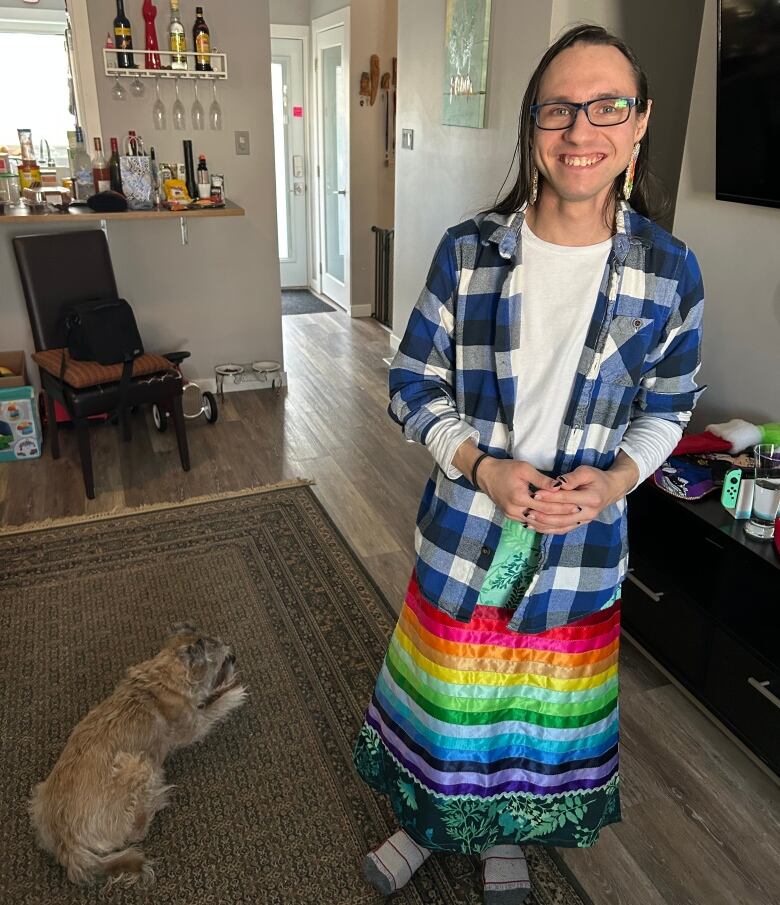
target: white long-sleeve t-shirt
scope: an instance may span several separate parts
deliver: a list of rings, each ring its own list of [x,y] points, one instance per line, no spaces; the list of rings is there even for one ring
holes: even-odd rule
[[[591,246],[560,246],[537,238],[524,221],[522,228],[523,270],[523,296],[519,356],[523,368],[518,376],[514,422],[513,459],[529,462],[539,470],[548,471],[553,467],[559,432],[571,394],[581,353],[612,244],[611,239]],[[631,421],[619,446],[638,466],[640,484],[663,463],[678,443],[682,433],[680,426],[664,419],[639,415]],[[456,479],[462,475],[452,464],[452,459],[459,446],[467,439],[478,440],[478,432],[463,422],[448,420],[432,426],[426,438],[426,446],[450,479]]]

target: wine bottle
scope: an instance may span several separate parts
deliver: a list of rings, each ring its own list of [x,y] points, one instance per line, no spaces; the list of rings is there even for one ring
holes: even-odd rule
[[[117,67],[121,69],[130,69],[135,68],[134,57],[132,53],[127,52],[132,50],[132,31],[130,22],[125,14],[124,5],[124,0],[116,0],[117,14],[114,20],[113,25],[115,45],[118,52],[116,55],[117,61]]]
[[[91,163],[92,174],[94,189],[96,193],[110,190],[111,186],[111,181],[109,164],[103,153],[101,139],[97,137],[94,140],[94,152]]]
[[[122,188],[121,173],[119,157],[118,142],[117,138],[113,137],[110,140],[112,153],[109,161],[110,181],[110,187],[114,192],[122,193]]]
[[[169,42],[169,49],[171,52],[171,61],[170,65],[172,70],[186,70],[188,67],[186,54],[186,44],[185,31],[180,18],[179,9],[179,0],[170,0],[171,16],[168,30]]]
[[[93,192],[93,187],[91,161],[86,149],[84,136],[82,128],[77,125],[73,139],[73,146],[70,152],[72,185],[74,190],[74,199],[84,202]]]
[[[210,175],[208,169],[205,155],[201,154],[199,157],[199,162],[197,170],[197,185],[198,195],[200,199],[208,199],[210,196]]]
[[[196,18],[193,30],[193,46],[196,53],[196,71],[212,71],[210,59],[210,34],[209,29],[203,17],[203,8],[200,6],[196,6]]]

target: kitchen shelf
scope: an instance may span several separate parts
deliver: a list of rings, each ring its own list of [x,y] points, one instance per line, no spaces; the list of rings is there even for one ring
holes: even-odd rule
[[[100,213],[83,206],[72,206],[65,212],[54,211],[45,213],[29,213],[24,209],[17,207],[10,212],[0,216],[0,225],[16,220],[28,223],[43,222],[54,224],[58,222],[93,221],[153,219],[161,220],[183,218],[224,217],[245,216],[245,210],[233,202],[227,200],[225,208],[210,208],[180,211],[158,210],[131,210],[120,212],[108,212]]]
[[[169,68],[153,69],[144,68],[139,66],[135,68],[120,68],[117,64],[117,53],[132,53],[135,59],[145,63],[146,53],[156,53],[161,59],[163,65],[173,56],[186,56],[189,65],[195,66],[195,58],[205,55],[194,52],[176,53],[161,50],[152,52],[134,49],[130,51],[114,48],[103,48],[104,66],[106,76],[115,77],[177,79],[189,79],[224,80],[228,79],[227,55],[223,53],[212,53],[208,54],[212,67],[219,66],[216,70],[204,72],[195,69],[175,70]]]

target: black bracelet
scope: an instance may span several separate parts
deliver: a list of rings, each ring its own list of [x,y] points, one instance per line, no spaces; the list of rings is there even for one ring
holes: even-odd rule
[[[479,491],[481,490],[477,482],[477,471],[480,464],[490,454],[483,452],[474,462],[471,472],[471,482],[475,489]]]

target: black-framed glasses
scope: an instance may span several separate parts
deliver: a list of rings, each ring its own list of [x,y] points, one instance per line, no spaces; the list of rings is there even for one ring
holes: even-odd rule
[[[569,102],[552,102],[531,105],[530,112],[538,128],[545,130],[562,130],[571,127],[575,123],[579,110],[583,110],[592,125],[600,127],[618,125],[627,121],[631,111],[641,100],[636,97],[618,97],[606,98],[602,97],[579,103]]]

